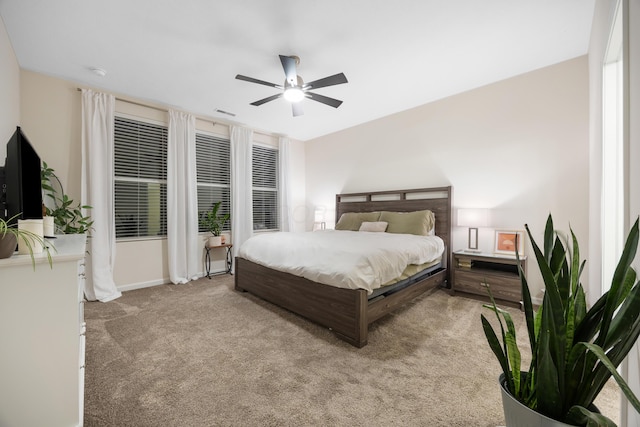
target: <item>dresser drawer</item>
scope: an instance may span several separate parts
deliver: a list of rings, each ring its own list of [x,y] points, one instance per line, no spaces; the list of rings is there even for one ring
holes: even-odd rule
[[[455,274],[455,282],[454,286],[456,291],[466,292],[488,297],[487,287],[490,286],[491,292],[494,298],[519,303],[521,300],[521,286],[519,278],[515,276],[498,275],[489,273],[465,271],[466,270],[456,269]]]

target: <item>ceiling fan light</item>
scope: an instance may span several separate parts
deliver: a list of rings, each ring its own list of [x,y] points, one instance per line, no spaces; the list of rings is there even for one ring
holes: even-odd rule
[[[292,102],[300,102],[305,97],[304,93],[300,88],[296,87],[290,87],[286,89],[284,93],[284,97],[287,101]]]

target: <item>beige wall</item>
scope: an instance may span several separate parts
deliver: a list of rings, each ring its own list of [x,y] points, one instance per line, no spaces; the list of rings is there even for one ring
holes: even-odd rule
[[[552,212],[557,227],[566,230],[570,222],[583,245],[585,254],[588,246],[588,70],[586,56],[575,59],[506,80],[307,142],[307,208],[325,207],[332,224],[336,193],[453,185],[453,208],[478,207],[491,209],[493,228],[502,229],[522,229],[525,223],[530,224],[535,238],[540,240],[547,215]],[[453,227],[453,250],[466,248],[467,228]],[[493,251],[494,230],[480,229],[480,248]],[[531,277],[534,297],[541,297],[542,278],[534,272]]]
[[[21,70],[21,107],[22,129],[38,153],[41,159],[54,169],[62,184],[66,193],[75,201],[80,202],[81,152],[80,129],[81,125],[80,94],[73,83],[29,71]]]
[[[76,83],[25,70],[19,73],[21,93],[21,112],[23,129],[39,154],[56,172],[69,196],[76,201],[80,201],[80,190],[81,168],[80,162],[81,96]],[[138,240],[118,241],[116,248],[116,263],[114,273],[114,279],[120,291],[169,282],[166,239],[140,239]],[[305,169],[304,144],[298,141],[292,141],[292,164],[294,208],[298,211],[304,209]],[[120,100],[116,104],[116,112],[166,123],[168,120],[166,112]],[[216,133],[222,136],[229,136],[228,125],[216,119],[200,119],[195,123],[198,129]],[[255,133],[255,142],[277,146],[278,140],[276,136]],[[223,270],[224,264],[224,252],[213,254],[212,271]],[[303,230],[305,225],[303,217],[294,224],[296,230]]]
[[[20,69],[7,33],[4,23],[0,16],[0,165],[4,165],[6,154],[6,143],[15,131],[16,126],[20,125]]]

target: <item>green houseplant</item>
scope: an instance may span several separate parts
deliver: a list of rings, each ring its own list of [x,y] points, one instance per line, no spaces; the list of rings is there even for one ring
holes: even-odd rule
[[[525,317],[532,359],[526,371],[521,368],[521,352],[517,344],[514,323],[508,311],[498,308],[491,296],[492,304],[484,305],[495,313],[500,326],[501,341],[485,316],[481,315],[482,325],[487,339],[502,368],[504,379],[503,386],[510,395],[523,405],[549,418],[573,425],[602,426],[616,426],[611,420],[596,412],[592,403],[610,377],[614,377],[631,404],[640,412],[640,402],[616,370],[635,343],[640,333],[640,284],[631,265],[637,250],[639,234],[637,220],[631,229],[608,291],[588,310],[585,293],[579,279],[586,262],[580,260],[578,241],[571,229],[571,243],[564,244],[554,230],[550,214],[545,228],[543,249],[539,248],[526,226],[545,287],[542,305],[534,312],[527,280],[521,270],[520,275]]]
[[[57,232],[65,234],[77,234],[88,233],[91,229],[93,222],[89,215],[84,215],[82,210],[91,209],[92,206],[77,204],[65,194],[61,184],[53,169],[48,166],[44,161],[41,170],[41,184],[43,191],[52,203],[51,207],[45,205],[45,214],[54,218],[54,224]]]
[[[202,213],[200,222],[202,227],[203,227],[212,234],[215,239],[209,239],[209,246],[221,246],[221,233],[224,226],[230,217],[230,213],[222,214],[218,214],[222,202],[219,201],[214,204],[210,210]]]
[[[26,246],[30,255],[33,267],[35,268],[34,245],[42,245],[43,249],[46,253],[50,267],[52,267],[52,260],[48,245],[47,246],[43,238],[29,231],[20,229],[16,227],[17,222],[12,222],[19,217],[19,214],[5,220],[0,217],[0,259],[8,258],[14,253],[18,243]]]

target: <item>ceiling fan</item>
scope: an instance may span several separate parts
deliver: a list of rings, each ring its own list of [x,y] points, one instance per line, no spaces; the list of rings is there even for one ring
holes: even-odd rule
[[[303,115],[303,109],[300,101],[306,98],[337,108],[342,104],[342,101],[311,92],[310,90],[346,83],[348,83],[346,76],[342,73],[337,74],[307,83],[303,81],[302,77],[298,75],[296,68],[300,61],[299,57],[279,55],[285,75],[285,80],[283,85],[279,85],[261,80],[237,74],[236,79],[259,84],[276,88],[282,90],[282,92],[254,102],[250,105],[258,106],[282,97],[291,102],[292,108],[293,116],[298,116]]]

